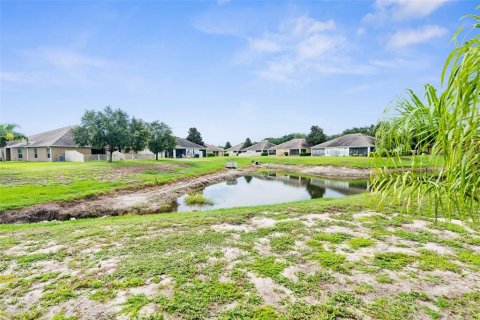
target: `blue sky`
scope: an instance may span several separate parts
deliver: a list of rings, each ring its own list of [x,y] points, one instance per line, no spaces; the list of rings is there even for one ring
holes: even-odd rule
[[[23,132],[30,134],[78,123],[85,109],[101,109],[106,106],[120,107],[132,115],[148,121],[159,120],[168,123],[178,136],[186,136],[189,127],[197,126],[207,143],[223,144],[228,140],[236,144],[249,137],[253,140],[295,132],[307,132],[312,124],[320,125],[330,135],[350,127],[368,125],[377,121],[385,108],[408,88],[420,92],[424,83],[438,84],[439,75],[446,57],[454,45],[450,40],[457,28],[469,21],[459,21],[463,15],[474,12],[478,1],[407,1],[403,0],[266,2],[223,0],[219,1],[80,2],[0,1],[0,105],[0,121],[19,124]]]

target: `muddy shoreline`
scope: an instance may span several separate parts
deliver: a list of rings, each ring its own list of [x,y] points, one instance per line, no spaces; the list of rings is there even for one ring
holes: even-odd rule
[[[313,176],[318,176],[326,178],[353,179],[363,179],[368,178],[374,173],[374,169],[364,168],[336,167],[332,166],[313,166],[291,165],[275,164],[265,163],[258,166],[259,169],[277,171],[281,171],[302,174]]]
[[[82,199],[65,202],[53,202],[36,205],[20,209],[8,210],[0,213],[0,223],[26,223],[57,220],[68,220],[74,218],[87,218],[107,216],[117,216],[131,213],[136,214],[146,214],[170,212],[176,199],[184,194],[194,190],[200,189],[212,184],[250,174],[259,170],[266,170],[290,172],[314,176],[331,177],[343,179],[352,178],[369,178],[371,169],[363,169],[327,166],[306,166],[290,165],[260,164],[248,168],[228,170],[224,169],[216,173],[199,176],[157,186],[150,186],[128,190],[123,190],[89,199]]]
[[[65,202],[57,202],[40,204],[20,209],[8,210],[0,213],[0,223],[25,223],[58,220],[68,220],[74,218],[87,218],[107,216],[116,216],[130,213],[139,214],[144,214],[169,212],[172,204],[178,197],[193,190],[200,189],[209,185],[230,179],[236,178],[247,174],[253,172],[253,168],[246,169],[222,170],[216,173],[199,176],[162,185],[133,190],[124,190],[111,194],[99,196],[93,199],[84,199]]]

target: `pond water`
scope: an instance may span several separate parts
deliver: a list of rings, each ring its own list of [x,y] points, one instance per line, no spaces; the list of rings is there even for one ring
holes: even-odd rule
[[[185,200],[188,195],[184,195],[178,198],[176,204],[174,204],[173,211],[183,212],[235,207],[260,205],[281,203],[318,198],[338,198],[366,192],[369,186],[368,180],[337,180],[314,177],[302,177],[293,175],[278,173],[267,173],[269,174],[245,176],[208,186],[202,190],[196,191],[214,203],[210,205],[187,205]]]

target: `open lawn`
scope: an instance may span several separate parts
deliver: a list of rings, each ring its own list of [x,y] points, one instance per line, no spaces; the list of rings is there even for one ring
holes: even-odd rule
[[[0,225],[0,318],[11,319],[116,319],[212,319],[363,319],[477,319],[480,314],[480,228],[474,225],[416,220],[409,216],[376,213],[365,206],[367,194],[335,200],[314,200],[280,205],[202,212],[139,216],[128,216],[20,225]]]
[[[304,165],[309,166],[317,165],[342,166],[358,168],[373,168],[374,158],[359,157],[219,157],[198,159],[183,160],[162,159],[158,161],[119,161],[111,163],[103,162],[72,163],[66,162],[0,162],[0,212],[10,209],[14,209],[54,201],[63,201],[88,197],[123,189],[143,187],[149,185],[158,185],[191,177],[215,172],[224,168],[226,161],[237,161],[240,167],[245,167],[255,161],[267,163]],[[403,160],[407,167],[412,160],[408,157]]]

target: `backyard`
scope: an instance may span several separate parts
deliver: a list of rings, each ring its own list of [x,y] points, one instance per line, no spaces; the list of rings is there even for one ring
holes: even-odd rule
[[[313,167],[327,166],[366,169],[373,169],[376,159],[364,157],[230,157],[215,157],[192,160],[174,160],[168,159],[141,161],[118,161],[110,164],[105,162],[86,162],[82,163],[66,162],[59,163],[43,162],[0,162],[0,191],[2,198],[0,205],[0,212],[10,209],[14,209],[52,201],[65,201],[86,198],[120,190],[131,189],[165,184],[183,179],[217,172],[223,169],[227,161],[236,161],[241,169],[251,165],[253,161],[259,161],[263,163],[281,165],[292,165],[293,171],[298,171],[300,166]],[[406,157],[401,160],[407,167],[412,160],[412,157]],[[388,167],[388,160],[383,160]]]
[[[369,193],[338,199],[319,199],[265,206],[222,209],[215,211],[124,216],[24,224],[0,224],[0,317],[7,319],[237,319],[363,319],[476,319],[480,313],[480,230],[477,224],[443,221],[398,214],[399,208],[388,206],[379,212]],[[2,201],[3,211],[17,203],[28,206],[47,201],[65,201],[116,192],[120,189],[139,189],[151,185],[182,183],[196,176],[222,171],[227,157],[190,160],[130,161],[107,163],[1,163]],[[282,165],[295,163],[297,168],[319,164],[344,167],[371,168],[371,158],[237,158],[239,166],[246,170],[253,161],[267,161]]]
[[[380,213],[367,209],[365,194],[337,200],[315,200],[271,206],[219,210],[212,212],[116,217],[36,224],[0,226],[0,314],[7,319],[131,319],[194,319],[209,318],[232,319],[362,319],[476,319],[480,313],[480,229],[475,225],[417,219],[392,213]]]

